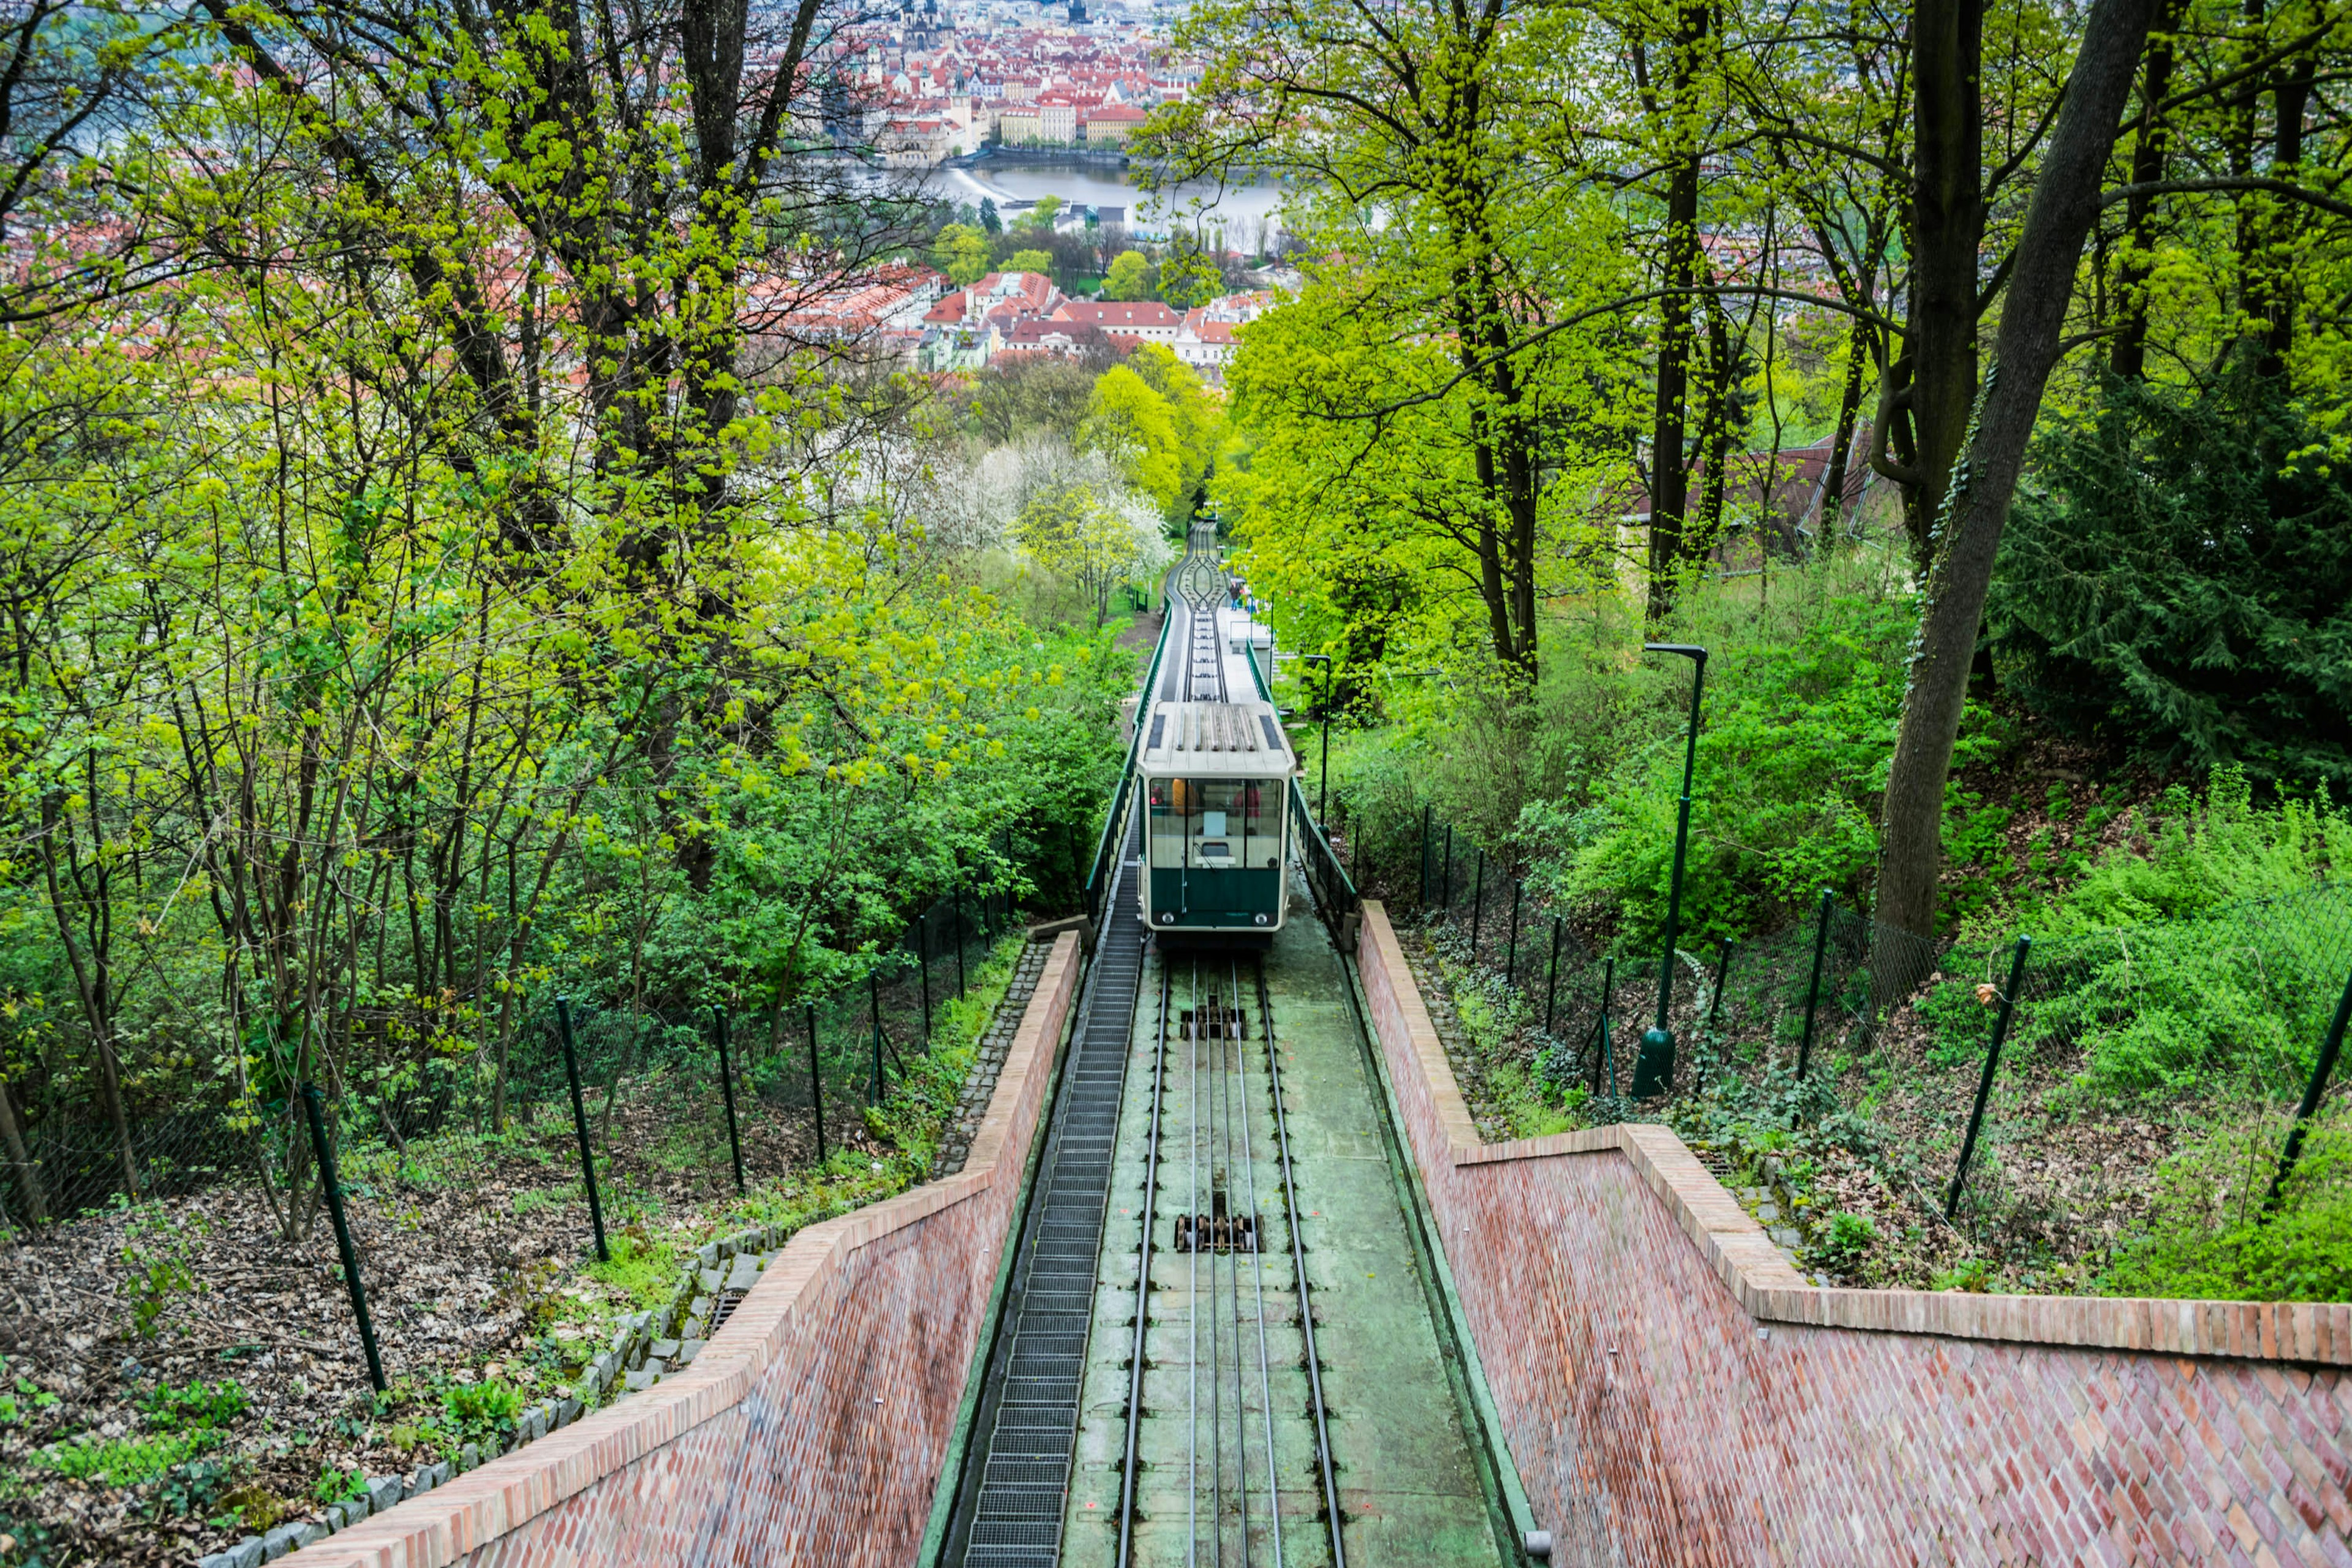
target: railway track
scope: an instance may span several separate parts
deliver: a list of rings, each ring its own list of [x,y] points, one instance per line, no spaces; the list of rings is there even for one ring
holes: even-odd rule
[[[1147,929],[1142,917],[1150,789],[1136,759],[1158,747],[1156,705],[1230,702],[1216,613],[1231,593],[1212,529],[1197,529],[1167,580],[1169,621],[1120,794],[1089,882],[1097,942],[1014,1245],[961,1460],[949,1477],[937,1567],[1344,1568],[1350,1557],[1461,1568],[1494,1563],[1496,1539],[1386,1159],[1377,1158],[1383,1111],[1327,924],[1276,919],[1263,946],[1204,948],[1223,931]],[[1303,900],[1308,864],[1284,855],[1276,898]],[[1348,1452],[1333,1454],[1335,1408]],[[1305,810],[1287,779],[1289,810]]]
[[[1259,954],[1163,954],[1151,1040],[1135,1321],[1127,1391],[1118,1568],[1137,1563],[1148,1373],[1182,1372],[1181,1553],[1164,1487],[1150,1514],[1158,1538],[1143,1560],[1243,1567],[1346,1562],[1317,1351],[1269,989]],[[1324,1532],[1319,1550],[1301,1552],[1285,1536],[1286,1450],[1295,1451],[1309,1445]],[[1276,1394],[1276,1367],[1306,1377],[1305,1415]],[[1151,1462],[1167,1468],[1175,1458],[1164,1436]]]

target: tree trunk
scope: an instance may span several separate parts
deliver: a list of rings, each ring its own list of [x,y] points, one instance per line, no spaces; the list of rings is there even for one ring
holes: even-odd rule
[[[2110,355],[2110,372],[2120,377],[2136,380],[2145,378],[2147,322],[2147,284],[2152,270],[2154,195],[2141,190],[2127,198],[2124,259],[2117,272],[2116,290],[2121,320]],[[2182,0],[2166,0],[2164,16],[2149,43],[2143,80],[2141,114],[2136,125],[2131,184],[2144,187],[2165,178],[2170,126],[2158,110],[2169,89],[2175,54],[2173,33],[2180,19]]]
[[[2305,153],[2305,118],[2315,86],[2316,57],[2308,51],[2285,62],[2273,89],[2274,120],[2272,177],[2293,182],[2298,178]],[[2295,285],[2291,276],[2276,279],[2272,289],[2269,325],[2257,366],[2258,374],[2271,377],[2284,376],[2294,337]],[[2295,203],[2273,200],[2269,247],[2264,257],[2264,265],[2291,272],[2293,263],[2281,263],[2294,254],[2302,208]]]
[[[1661,307],[1651,447],[1647,616],[1654,626],[1670,614],[1687,545],[1688,471],[1685,461],[1690,366],[1696,344],[1691,320],[1701,261],[1696,219],[1700,173],[1698,149],[1693,144],[1676,149],[1668,183],[1664,283],[1671,292]],[[1677,112],[1693,70],[1692,53],[1706,24],[1704,11],[1685,6],[1680,13],[1667,111]]]
[[[2057,361],[2060,337],[2085,237],[2094,219],[2103,175],[2149,28],[2156,0],[2095,0],[2019,241],[1994,351],[1960,468],[1947,504],[1943,543],[1927,586],[1920,631],[1885,802],[1876,914],[1880,921],[1923,936],[1933,933],[1946,783],[2000,536],[2048,378]]]
[[[1849,362],[1842,390],[1830,457],[1822,479],[1822,499],[1816,542],[1816,550],[1826,550],[1833,542],[1843,521],[1843,492],[1851,468],[1852,450],[1865,364],[1869,362],[1870,329],[1865,322],[1855,322],[1849,340]]]
[[[7,1157],[17,1173],[19,1189],[22,1193],[26,1221],[37,1225],[48,1218],[44,1184],[23,1136],[5,1079],[0,1079],[0,1141],[4,1141]]]
[[[1977,387],[1979,268],[1986,214],[1982,188],[1982,0],[1918,0],[1913,17],[1916,160],[1909,240],[1913,264],[1909,336],[1899,364],[1908,375],[1902,400],[1887,412],[1907,414],[1912,453],[1905,471],[1906,521],[1916,563],[1924,574],[1937,555],[1944,497],[1962,446]]]

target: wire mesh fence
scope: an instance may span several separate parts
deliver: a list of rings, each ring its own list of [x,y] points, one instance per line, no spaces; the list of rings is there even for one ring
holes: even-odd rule
[[[187,1195],[224,1184],[252,1188],[283,1227],[285,1196],[314,1184],[297,1075],[270,1067],[282,1055],[308,1063],[328,1102],[328,1126],[336,1142],[381,1145],[395,1157],[452,1131],[486,1135],[570,1118],[570,1090],[553,994],[519,994],[483,1024],[473,1048],[418,1041],[411,1050],[377,1053],[398,1063],[350,1073],[318,1049],[254,1054],[226,1076],[184,1073],[122,1082],[120,1121],[107,1117],[67,1052],[22,1053],[23,1068],[0,1094],[8,1180],[0,1184],[0,1226],[28,1233],[114,1202]],[[849,1127],[931,1037],[942,1006],[960,996],[1016,914],[1002,890],[944,897],[914,915],[898,942],[862,958],[863,975],[817,996],[727,1003],[740,1138],[771,1171],[814,1151],[820,1126]],[[572,1056],[599,1158],[627,1150],[672,1167],[682,1184],[730,1178],[714,1006],[699,1001],[582,997],[572,1004]],[[1075,840],[1019,847],[1040,853],[1029,876],[1035,903],[1060,908],[1076,900],[1085,868]]]
[[[1524,1069],[1559,1090],[1581,1089],[1594,1120],[1672,1120],[1735,1080],[1749,1110],[1795,1121],[1841,1117],[1908,1190],[1979,1242],[2003,1238],[2065,1258],[2112,1243],[2146,1207],[2152,1166],[2177,1143],[2184,1119],[2221,1105],[2260,1125],[2248,1163],[2264,1173],[2278,1167],[2292,1128],[2319,1110],[2332,1083],[2334,1016],[2352,988],[2352,886],[2336,882],[2141,924],[2003,941],[1937,941],[1875,922],[1825,893],[1803,921],[1769,939],[1680,944],[1670,963],[1634,944],[1591,942],[1572,916],[1467,831],[1429,811],[1355,811],[1335,800],[1332,841],[1356,887],[1423,925],[1511,1016]],[[1655,1024],[1671,1028],[1679,1047],[1666,1089],[1637,1103],[1629,1098],[1642,1034]]]

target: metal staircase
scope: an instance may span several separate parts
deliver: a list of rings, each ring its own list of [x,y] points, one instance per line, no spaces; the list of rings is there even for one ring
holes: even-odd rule
[[[1052,1568],[1058,1557],[1104,1221],[1146,931],[1136,916],[1139,813],[1130,818],[1071,1050],[1055,1102],[976,1428],[979,1435],[950,1537],[948,1562],[975,1568]]]

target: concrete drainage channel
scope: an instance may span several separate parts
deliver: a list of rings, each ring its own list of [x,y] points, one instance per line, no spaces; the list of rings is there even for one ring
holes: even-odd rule
[[[638,1313],[625,1321],[573,1384],[572,1396],[541,1401],[522,1412],[509,1441],[465,1445],[456,1458],[419,1467],[406,1475],[372,1478],[362,1497],[330,1506],[320,1515],[246,1538],[228,1550],[198,1559],[198,1568],[253,1568],[328,1537],[564,1426],[612,1398],[644,1390],[690,1363],[780,1251],[787,1236],[782,1226],[751,1229],[700,1247],[665,1308]]]

